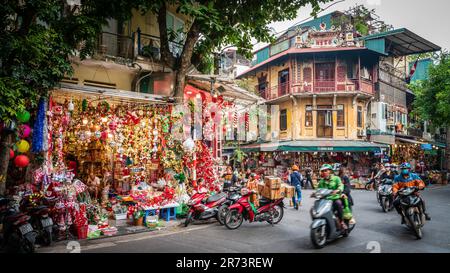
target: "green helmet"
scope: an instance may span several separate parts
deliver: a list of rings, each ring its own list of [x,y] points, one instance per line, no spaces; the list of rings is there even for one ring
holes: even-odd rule
[[[332,170],[333,170],[333,167],[329,164],[323,164],[320,169],[320,171],[327,170],[327,169]]]

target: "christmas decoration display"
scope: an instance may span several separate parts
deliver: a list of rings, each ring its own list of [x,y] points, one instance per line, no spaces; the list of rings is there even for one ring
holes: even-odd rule
[[[18,152],[21,153],[27,153],[30,148],[30,144],[25,140],[23,139],[21,140],[16,143],[17,149]]]
[[[19,168],[25,168],[29,163],[29,158],[25,155],[19,155],[15,157],[14,162],[15,166]]]
[[[25,123],[29,121],[31,116],[29,111],[28,113],[27,109],[22,111],[18,112],[16,116],[19,122],[20,121],[21,123]]]

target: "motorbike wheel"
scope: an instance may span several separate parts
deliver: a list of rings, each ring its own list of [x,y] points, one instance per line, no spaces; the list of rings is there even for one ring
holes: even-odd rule
[[[53,235],[51,230],[44,230],[43,232],[42,241],[44,246],[50,246],[52,244],[53,240]]]
[[[192,219],[192,212],[189,212],[186,217],[184,224],[185,227],[189,227],[188,226]]]
[[[228,210],[228,206],[224,204],[220,206],[217,213],[217,219],[221,226],[225,224],[225,218]]]
[[[24,238],[23,239],[21,243],[21,252],[26,253],[26,254],[33,253],[35,252],[35,248],[34,243],[29,241],[28,239]]]
[[[420,216],[418,212],[414,211],[413,213],[408,213],[408,221],[410,222],[411,228],[411,230],[412,228],[417,239],[421,240],[423,235],[422,232],[421,225]],[[411,211],[414,208],[410,208]]]
[[[387,202],[389,202],[386,197],[381,197],[380,203],[382,208],[383,212],[386,212],[384,213],[388,212],[388,206]]]
[[[278,205],[274,207],[272,212],[273,214],[272,221],[266,221],[270,224],[275,224],[279,223],[282,219],[284,215],[284,208],[280,205]]]
[[[326,245],[327,237],[326,230],[326,226],[324,225],[321,226],[313,229],[312,228],[310,233],[311,241],[314,247],[318,249],[322,248]]]
[[[243,222],[243,214],[241,213],[236,209],[231,209],[233,210],[229,210],[225,218],[225,226],[229,229],[233,230],[239,228],[240,226]]]

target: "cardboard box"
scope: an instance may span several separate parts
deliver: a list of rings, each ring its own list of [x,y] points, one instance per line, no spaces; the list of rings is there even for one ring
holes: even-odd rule
[[[266,185],[261,193],[262,196],[268,199],[273,200],[283,198],[285,197],[285,193],[284,191],[282,192],[281,188],[277,189],[271,189],[268,187]]]
[[[293,186],[287,185],[285,188],[285,198],[290,198],[294,197],[295,193],[295,187]]]
[[[258,193],[261,194],[264,188],[265,184],[263,183],[258,183]]]
[[[276,189],[280,189],[281,187],[281,179],[277,177],[271,176],[267,176],[264,178],[265,184],[265,186],[269,187],[269,188],[274,190]]]

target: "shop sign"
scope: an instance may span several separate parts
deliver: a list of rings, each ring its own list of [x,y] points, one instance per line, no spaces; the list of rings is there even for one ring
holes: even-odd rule
[[[432,150],[433,149],[431,144],[421,144],[421,149],[424,150]]]
[[[318,147],[318,150],[321,151],[333,151],[334,149],[334,147]]]

